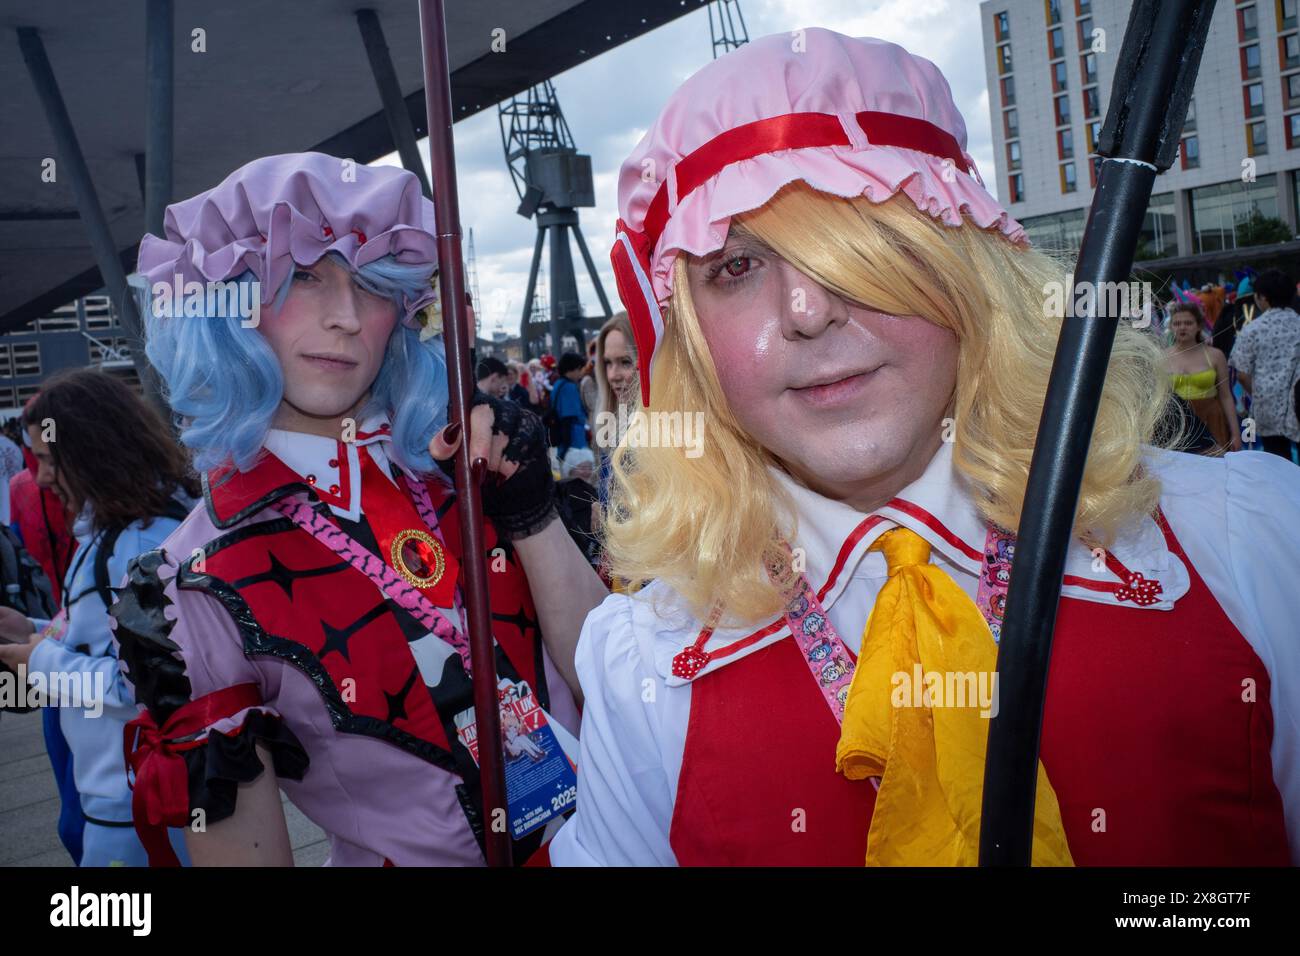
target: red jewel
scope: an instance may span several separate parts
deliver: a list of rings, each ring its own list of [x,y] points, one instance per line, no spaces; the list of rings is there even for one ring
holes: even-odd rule
[[[333,237],[333,232],[331,227],[326,223],[323,227],[323,232],[324,236],[329,237]]]
[[[331,468],[337,468],[339,463],[337,459],[330,459],[328,463]]]
[[[312,475],[307,475],[306,479],[309,485],[314,485],[316,481],[316,476]]]
[[[365,244],[367,240],[365,233],[357,229],[351,230],[356,234],[358,238],[359,244]]]
[[[340,486],[336,484],[332,484],[329,489],[330,494],[334,495],[338,495],[340,490]]]
[[[709,654],[693,647],[679,652],[672,660],[672,673],[676,676],[686,680],[691,680],[706,666],[709,660]]]

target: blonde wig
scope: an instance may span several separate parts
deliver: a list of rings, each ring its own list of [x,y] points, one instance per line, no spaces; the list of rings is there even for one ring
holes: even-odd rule
[[[904,195],[876,204],[864,197],[845,201],[795,181],[759,209],[733,218],[731,227],[745,229],[823,287],[847,299],[896,315],[919,315],[955,333],[959,341],[958,369],[949,414],[955,419],[953,464],[986,520],[1008,529],[1017,529],[1027,476],[1068,289],[1066,267],[1037,251],[1015,247],[998,234],[969,225],[949,227],[920,211]],[[777,461],[740,428],[727,403],[691,301],[684,254],[679,256],[648,412],[704,412],[704,454],[690,458],[681,447],[629,447],[626,438],[615,452],[605,529],[607,558],[614,573],[632,580],[661,579],[680,594],[699,618],[716,604],[730,620],[751,621],[769,617],[781,608],[781,592],[762,565],[779,562],[782,546],[798,529],[780,526],[792,505],[768,469]],[[1160,349],[1152,337],[1122,321],[1118,329],[1084,476],[1074,532],[1106,547],[1126,524],[1156,509],[1159,483],[1139,467],[1143,444],[1150,441],[1169,395]]]

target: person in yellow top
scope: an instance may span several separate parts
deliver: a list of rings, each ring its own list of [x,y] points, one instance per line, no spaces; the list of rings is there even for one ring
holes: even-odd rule
[[[1168,323],[1173,340],[1165,353],[1174,393],[1185,400],[1214,437],[1217,446],[1210,454],[1221,455],[1226,451],[1240,451],[1242,446],[1235,404],[1230,388],[1226,356],[1222,351],[1206,343],[1201,311],[1195,303],[1185,302],[1176,306]]]

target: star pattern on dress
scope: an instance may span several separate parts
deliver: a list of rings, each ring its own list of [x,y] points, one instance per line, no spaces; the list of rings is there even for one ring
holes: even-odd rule
[[[241,588],[259,583],[268,582],[275,583],[282,589],[289,600],[293,601],[293,584],[298,579],[336,573],[350,567],[346,562],[339,562],[327,566],[302,570],[293,570],[280,561],[274,553],[268,553],[269,567],[266,571],[233,582],[234,587]]]
[[[379,617],[388,612],[387,603],[382,602],[345,628],[335,628],[323,619],[320,623],[326,639],[316,656],[322,660],[330,651],[337,651],[351,664],[348,641],[359,630]]]
[[[413,685],[419,677],[418,668],[414,668],[405,684],[395,695],[385,691],[383,692],[387,702],[388,712],[386,720],[389,724],[393,724],[400,719],[405,720],[409,718],[405,708],[405,701]]]
[[[492,613],[492,620],[513,624],[526,638],[530,629],[540,633],[540,625],[538,620],[528,615],[524,606],[521,604],[518,611],[513,614],[504,614]]]

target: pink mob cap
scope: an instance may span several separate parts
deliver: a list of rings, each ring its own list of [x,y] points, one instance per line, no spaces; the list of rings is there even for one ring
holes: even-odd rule
[[[259,157],[236,170],[217,186],[166,208],[163,238],[146,233],[139,247],[137,271],[146,276],[151,287],[160,282],[171,285],[178,273],[182,283],[228,280],[250,270],[259,279],[262,304],[270,303],[297,265],[311,266],[328,252],[338,252],[353,270],[391,254],[402,264],[437,266],[434,205],[423,196],[416,175],[398,167],[372,167],[320,153],[310,152]],[[417,328],[416,313],[435,299],[433,287],[404,303],[403,322]]]
[[[820,27],[762,37],[708,64],[682,84],[620,170],[618,189],[620,219],[611,256],[621,298],[629,314],[637,344],[643,403],[649,404],[651,367],[663,330],[663,310],[671,296],[674,259],[680,251],[702,256],[724,246],[731,216],[761,207],[787,183],[800,179],[817,190],[845,198],[863,196],[878,204],[902,191],[920,209],[952,227],[966,219],[981,228],[997,228],[1011,243],[1026,243],[1025,231],[985,188],[967,148],[966,126],[954,103],[948,83],[934,64],[882,39],[849,37]]]

